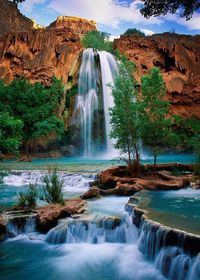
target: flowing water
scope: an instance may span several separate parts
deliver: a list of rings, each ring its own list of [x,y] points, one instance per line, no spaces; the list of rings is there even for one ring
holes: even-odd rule
[[[110,123],[109,108],[113,108],[113,99],[110,85],[114,85],[114,76],[117,70],[117,64],[113,55],[104,51],[96,51],[92,49],[87,49],[83,51],[81,66],[79,74],[79,89],[77,97],[76,97],[74,118],[76,123],[80,126],[81,133],[80,138],[80,143],[82,143],[83,156],[87,157],[91,157],[98,153],[106,153],[112,149],[113,149],[111,141],[109,136],[110,132]]]
[[[44,235],[36,232],[34,218],[27,218],[25,225],[19,229],[16,225],[10,222],[7,229],[11,237],[0,244],[0,266],[1,268],[0,279],[5,280],[9,280],[18,279],[23,280],[28,277],[30,280],[53,279],[61,280],[66,279],[75,280],[79,279],[96,280],[102,279],[109,280],[162,280],[166,279],[177,280],[195,280],[200,279],[200,257],[190,256],[180,247],[158,245],[162,237],[163,233],[162,229],[157,228],[156,230],[149,224],[143,223],[139,229],[132,223],[132,208],[124,205],[126,205],[128,198],[124,197],[116,197],[112,196],[88,201],[88,213],[77,219],[68,218],[60,220],[57,226]],[[65,182],[65,196],[71,195],[72,188],[74,188],[74,193],[81,193],[87,190],[92,179],[91,175],[67,174],[61,172],[60,176]],[[38,184],[42,184],[41,180],[42,176],[41,172],[23,172],[8,176],[6,179],[7,189],[25,187],[31,182],[38,182]]]

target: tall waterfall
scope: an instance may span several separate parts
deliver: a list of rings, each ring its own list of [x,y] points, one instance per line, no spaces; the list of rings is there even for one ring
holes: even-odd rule
[[[109,110],[113,105],[113,98],[111,93],[111,89],[109,85],[113,85],[114,81],[114,75],[117,70],[117,64],[113,55],[104,51],[96,51],[92,49],[87,49],[83,51],[81,66],[79,74],[79,88],[75,103],[75,115],[76,123],[80,125],[81,134],[80,136],[80,140],[83,144],[81,148],[83,157],[92,157],[98,153],[107,152],[113,147],[109,136],[110,132],[110,121]]]

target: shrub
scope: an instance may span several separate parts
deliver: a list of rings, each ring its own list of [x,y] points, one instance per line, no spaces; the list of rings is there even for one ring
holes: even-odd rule
[[[125,31],[124,35],[131,35],[136,34],[142,37],[145,37],[145,33],[144,33],[141,31],[135,28],[130,28]]]
[[[53,172],[49,171],[49,174],[44,176],[43,179],[44,185],[42,189],[42,192],[41,199],[47,202],[48,203],[64,203],[63,194],[62,192],[63,186],[64,185],[62,180],[60,180],[56,169],[55,168]]]
[[[34,185],[30,184],[29,189],[27,192],[19,192],[18,197],[18,206],[25,208],[26,207],[31,209],[35,207],[37,198],[37,194],[36,185]]]

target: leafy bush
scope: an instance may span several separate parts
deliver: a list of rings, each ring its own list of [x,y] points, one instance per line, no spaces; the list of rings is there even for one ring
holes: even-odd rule
[[[64,126],[63,122],[59,117],[59,108],[64,96],[64,88],[62,82],[54,77],[53,76],[52,82],[50,87],[46,87],[39,83],[32,84],[25,80],[17,79],[8,85],[6,85],[0,80],[0,147],[0,151],[5,152],[13,152],[19,149],[21,143],[28,153],[28,148],[45,147],[49,144],[48,143],[57,139],[64,133]]]
[[[62,190],[64,185],[62,180],[60,180],[56,169],[54,169],[53,172],[49,171],[49,174],[44,176],[43,179],[44,185],[42,189],[41,199],[47,202],[48,203],[64,203],[64,200]]]
[[[113,43],[109,41],[109,34],[107,34],[107,33],[94,30],[95,31],[93,31],[86,33],[86,34],[82,40],[82,43],[85,48],[92,48],[96,49],[100,51],[107,51],[112,53],[114,51],[113,48]]]
[[[36,185],[34,185],[30,184],[29,189],[27,192],[19,192],[18,197],[18,206],[25,208],[26,207],[31,209],[35,207],[37,198],[38,193],[37,195]]]
[[[145,33],[135,28],[130,28],[126,30],[124,34],[125,35],[131,35],[136,34],[142,37],[145,37]]]

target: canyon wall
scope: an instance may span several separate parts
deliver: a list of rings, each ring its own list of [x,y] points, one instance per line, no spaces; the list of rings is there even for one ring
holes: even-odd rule
[[[160,67],[164,79],[166,83],[167,93],[167,98],[171,103],[171,113],[181,115],[186,118],[194,116],[200,118],[200,35],[193,36],[168,33],[164,33],[162,34],[158,34],[146,37],[142,37],[137,35],[122,36],[114,41],[114,47],[118,49],[121,52],[126,54],[128,58],[136,64],[136,68],[135,77],[139,85],[141,76],[149,73],[149,70],[153,67]]]
[[[33,22],[22,15],[19,11],[16,5],[6,0],[0,0],[0,4],[3,3],[5,9],[0,10],[0,22],[3,27],[0,31],[0,34],[3,34],[0,39],[0,78],[6,83],[10,83],[15,78],[23,77],[33,83],[36,82],[41,82],[46,85],[50,83],[52,75],[62,80],[66,86],[70,73],[77,61],[82,50],[81,41],[82,36],[89,31],[96,30],[96,25],[94,21],[90,21],[74,17],[60,17],[48,27],[44,28],[38,28]],[[9,17],[16,19],[13,23],[7,20],[1,16],[7,13]]]
[[[62,16],[47,27],[42,28],[38,26],[31,20],[22,15],[15,4],[6,0],[0,0],[1,9],[0,12],[0,77],[5,83],[9,83],[15,78],[23,77],[31,82],[41,82],[46,85],[49,85],[52,76],[62,79],[66,87],[68,81],[72,79],[74,70],[79,66],[79,58],[82,51],[81,41],[81,37],[89,31],[96,30],[96,22],[87,20],[76,17],[68,17]],[[167,98],[171,103],[171,113],[181,115],[187,118],[193,116],[200,118],[200,35],[194,36],[179,35],[170,33],[166,33],[143,37],[137,35],[122,36],[114,41],[114,47],[121,52],[126,54],[137,66],[135,77],[139,85],[141,76],[148,73],[151,68],[156,66],[160,68],[166,83],[167,91]]]
[[[6,0],[0,0],[0,37],[4,35],[5,33],[10,32],[30,32],[33,28],[34,22],[21,14],[19,10],[17,8],[17,4],[14,3]]]

